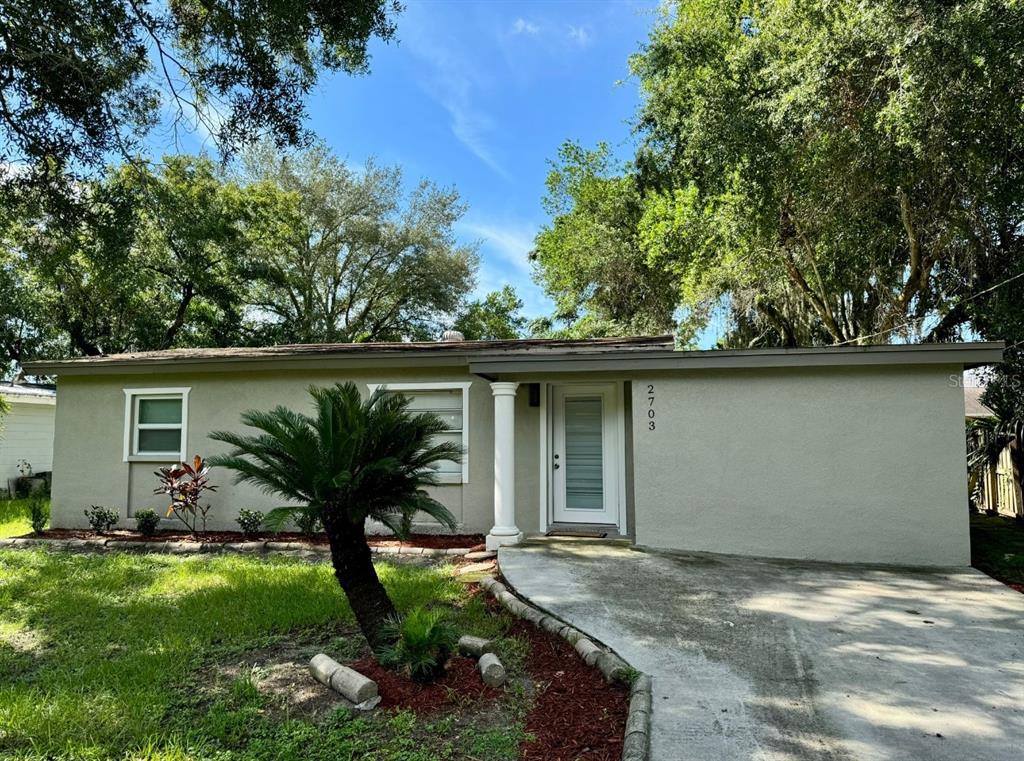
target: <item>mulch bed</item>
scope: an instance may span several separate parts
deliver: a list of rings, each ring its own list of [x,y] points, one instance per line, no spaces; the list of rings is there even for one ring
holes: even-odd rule
[[[56,539],[80,539],[101,536],[114,541],[225,543],[257,541],[297,542],[323,546],[328,543],[326,536],[321,534],[309,537],[297,532],[284,532],[248,538],[239,532],[210,531],[194,537],[186,531],[162,531],[148,537],[134,531],[116,530],[99,535],[91,530],[65,529],[47,529],[37,536]],[[469,548],[483,548],[484,535],[413,534],[409,540],[401,541],[390,538],[368,538],[370,546],[420,547],[436,549]]]
[[[400,673],[382,666],[373,658],[368,656],[348,665],[355,670],[377,683],[381,699],[380,708],[404,708],[423,715],[469,700],[481,702],[494,701],[502,694],[500,690],[488,687],[482,682],[474,659],[458,656],[450,659],[444,677],[428,685],[415,683]]]
[[[526,722],[526,731],[537,739],[521,744],[521,758],[548,761],[617,761],[621,758],[624,733],[628,709],[628,691],[624,686],[607,684],[598,669],[588,666],[565,640],[538,628],[526,621],[517,620],[509,633],[528,639],[530,646],[526,667],[538,690]]]

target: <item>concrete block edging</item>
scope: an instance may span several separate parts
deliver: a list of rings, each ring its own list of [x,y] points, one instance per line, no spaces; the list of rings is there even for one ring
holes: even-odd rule
[[[64,539],[43,537],[20,537],[0,539],[0,549],[42,547],[53,550],[90,550],[94,551],[127,550],[155,553],[188,555],[225,553],[298,555],[328,557],[331,549],[326,545],[316,545],[296,542],[258,541],[226,542],[207,542],[122,540],[100,536],[96,537]],[[375,555],[413,555],[434,557],[463,556],[471,552],[470,548],[440,548],[371,546],[371,553]]]
[[[650,675],[637,672],[615,653],[596,642],[579,630],[526,602],[493,576],[486,576],[479,581],[480,587],[490,594],[511,613],[563,638],[572,646],[587,665],[598,668],[607,681],[627,683],[630,675],[636,675],[630,686],[630,693],[623,747],[622,761],[648,761],[650,742],[650,716],[652,708],[652,680]]]

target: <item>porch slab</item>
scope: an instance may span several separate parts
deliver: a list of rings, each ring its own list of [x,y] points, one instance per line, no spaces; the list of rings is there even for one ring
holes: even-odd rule
[[[652,759],[659,761],[759,759],[764,761],[829,760],[901,761],[905,759],[1016,761],[1024,744],[1024,596],[970,568],[918,569],[794,562],[701,554],[657,553],[598,542],[545,540],[499,550],[499,569],[517,592],[617,651],[629,664],[653,676]]]

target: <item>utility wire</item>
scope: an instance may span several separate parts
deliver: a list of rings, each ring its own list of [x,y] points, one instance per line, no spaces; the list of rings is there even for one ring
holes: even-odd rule
[[[834,343],[833,346],[840,346],[849,344],[880,336],[897,331],[910,326],[927,319],[927,317],[921,317],[904,323],[885,330],[848,340]],[[1002,281],[983,290],[964,298],[958,304],[966,303],[991,292],[1017,279],[1024,277],[1024,271]],[[1023,341],[1013,346],[1020,345]]]

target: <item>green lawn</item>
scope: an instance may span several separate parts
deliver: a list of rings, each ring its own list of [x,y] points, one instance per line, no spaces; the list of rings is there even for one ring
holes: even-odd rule
[[[224,665],[245,662],[247,654],[297,646],[304,659],[321,650],[339,657],[356,654],[363,646],[347,605],[326,564],[308,564],[295,559],[236,556],[184,558],[124,553],[81,555],[40,550],[0,551],[0,757],[7,759],[143,759],[170,761],[212,759],[428,761],[434,759],[515,759],[522,734],[521,711],[509,706],[507,718],[477,723],[448,715],[427,722],[409,713],[379,712],[362,719],[341,708],[316,719],[286,711],[255,685],[253,670],[224,671]],[[400,610],[429,601],[453,605],[461,631],[499,637],[510,621],[487,614],[479,597],[471,599],[444,569],[380,563],[379,572]]]
[[[971,515],[972,566],[1008,584],[1014,585],[1024,591],[1024,523],[1009,518],[975,514]]]
[[[26,534],[31,531],[28,509],[29,499],[0,499],[0,538],[6,538]]]

